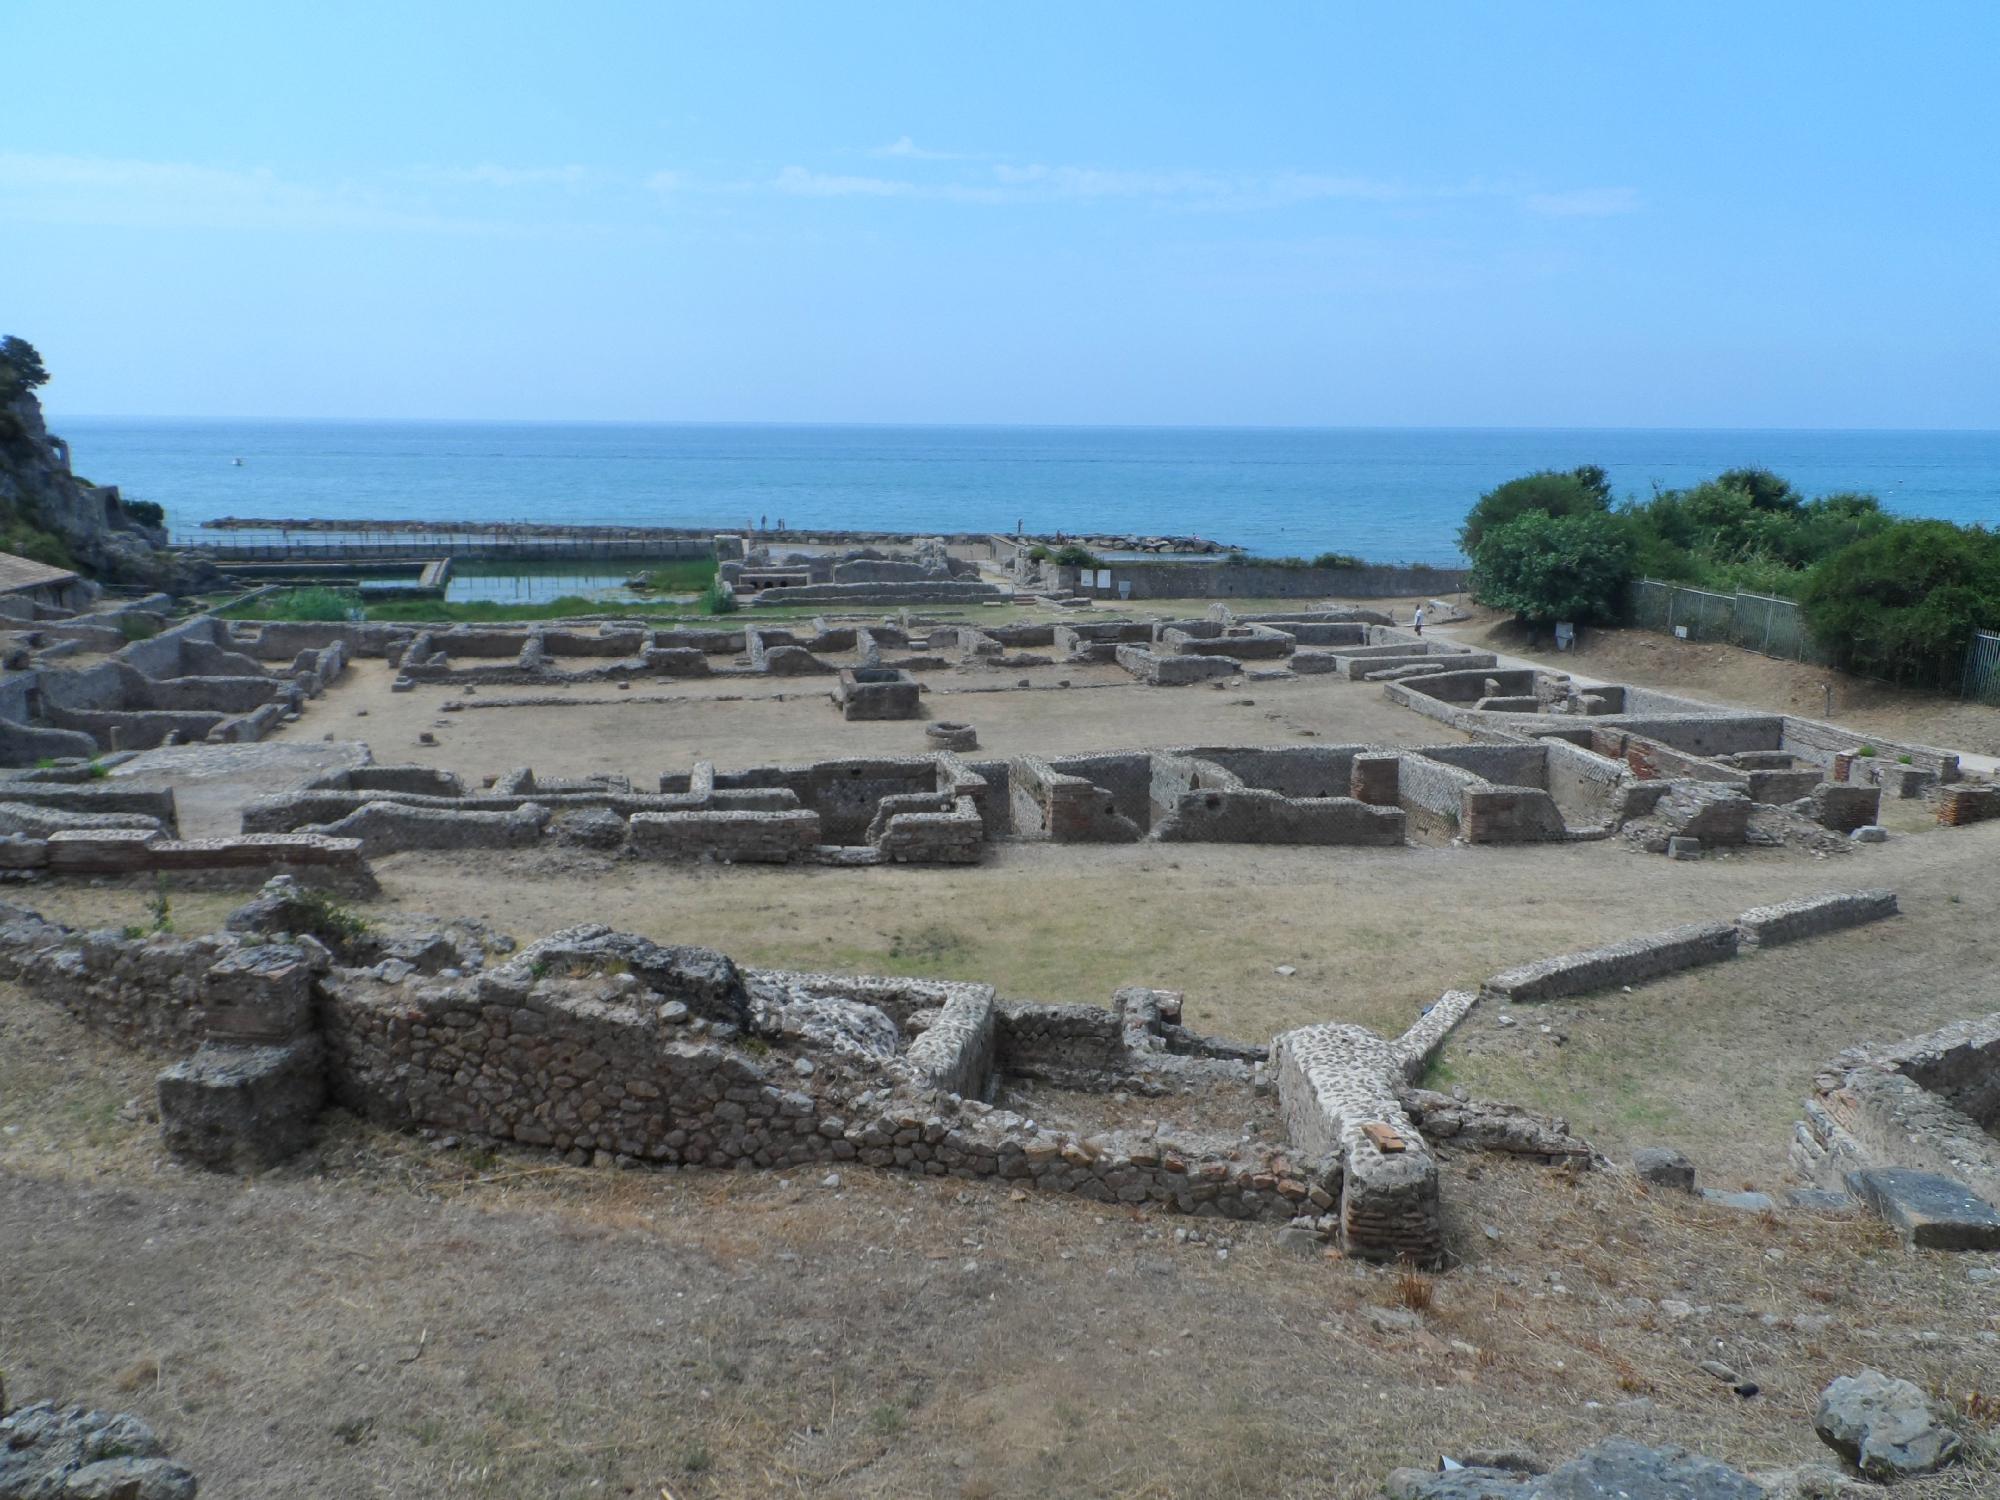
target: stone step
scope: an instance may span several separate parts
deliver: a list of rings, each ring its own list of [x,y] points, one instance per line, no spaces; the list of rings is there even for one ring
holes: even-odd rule
[[[2000,1213],[1953,1178],[1904,1168],[1878,1168],[1851,1172],[1846,1179],[1850,1191],[1877,1212],[1913,1248],[1949,1250],[2000,1250]]]

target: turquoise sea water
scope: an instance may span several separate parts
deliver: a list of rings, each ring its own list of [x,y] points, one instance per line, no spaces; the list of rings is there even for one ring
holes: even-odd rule
[[[990,530],[1203,534],[1267,555],[1341,550],[1380,561],[1457,562],[1455,531],[1468,506],[1493,483],[1537,468],[1603,464],[1621,495],[1696,482],[1728,467],[1756,464],[1776,470],[1809,494],[1870,490],[1895,511],[1989,524],[2000,522],[2000,432],[826,427],[821,426],[182,421],[52,415],[49,425],[71,441],[77,473],[165,505],[176,534],[217,516],[519,520],[738,528],[750,523],[924,532]]]

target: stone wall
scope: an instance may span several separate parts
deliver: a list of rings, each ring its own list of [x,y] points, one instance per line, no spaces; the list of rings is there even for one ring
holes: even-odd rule
[[[1637,983],[1685,969],[1734,957],[1740,935],[1733,922],[1712,922],[1685,925],[1659,933],[1536,961],[1492,976],[1481,989],[1486,997],[1514,1003],[1552,999]]]
[[[1894,916],[1899,908],[1894,890],[1868,890],[1851,892],[1834,892],[1751,908],[1736,919],[1744,948],[1769,948]]]
[[[1150,560],[1109,562],[1110,587],[1082,586],[1079,569],[1044,567],[1044,573],[1053,572],[1053,586],[1116,599],[1213,598],[1279,599],[1342,598],[1389,598],[1461,592],[1465,584],[1466,569],[1378,566],[1339,569],[1291,568],[1221,563],[1182,563]]]

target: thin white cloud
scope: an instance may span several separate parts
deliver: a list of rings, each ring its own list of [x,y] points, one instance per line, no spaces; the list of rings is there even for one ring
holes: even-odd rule
[[[1607,217],[1637,212],[1643,206],[1638,191],[1629,187],[1606,188],[1530,193],[1522,198],[1523,205],[1531,212],[1550,217]]]
[[[869,154],[876,157],[920,161],[953,161],[978,159],[972,154],[931,149],[920,146],[906,133],[893,142],[871,149]]]

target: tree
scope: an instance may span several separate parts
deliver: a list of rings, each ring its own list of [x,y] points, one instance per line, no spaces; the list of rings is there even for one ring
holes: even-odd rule
[[[1632,575],[1630,532],[1623,519],[1601,511],[1566,516],[1530,510],[1485,533],[1475,554],[1470,589],[1481,603],[1512,611],[1534,625],[1556,621],[1595,622],[1615,620]]]
[[[1607,513],[1610,507],[1610,487],[1604,470],[1596,466],[1585,466],[1569,472],[1542,471],[1508,481],[1485,493],[1467,516],[1460,533],[1460,547],[1469,556],[1475,556],[1485,534],[1529,512],[1555,516],[1580,516]]]
[[[1974,629],[2000,625],[2000,539],[1980,528],[1963,528],[1944,521],[1907,521],[1856,541],[1813,569],[1800,600],[1811,635],[1841,669],[1901,682],[1941,687],[1954,686]]]
[[[1758,468],[1740,468],[1726,471],[1717,476],[1716,484],[1744,493],[1756,509],[1768,511],[1797,511],[1803,501],[1787,480],[1766,469]]]
[[[0,339],[0,392],[10,396],[36,389],[48,383],[49,377],[38,351],[24,339],[10,335]]]

